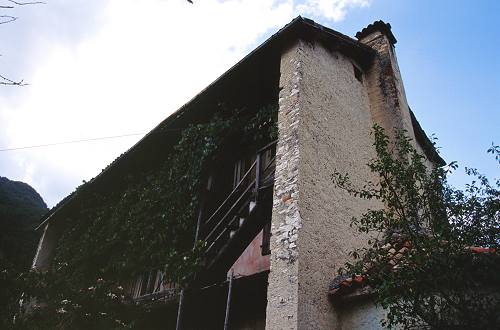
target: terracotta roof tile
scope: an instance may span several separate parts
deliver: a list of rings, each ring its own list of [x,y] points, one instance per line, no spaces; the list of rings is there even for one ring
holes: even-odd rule
[[[486,254],[492,253],[496,253],[497,251],[496,249],[492,248],[474,247],[467,247],[467,249],[474,253],[488,253]]]
[[[388,23],[383,22],[382,20],[378,20],[364,28],[359,32],[357,32],[355,36],[358,40],[376,31],[378,31],[382,33],[387,36],[387,37],[392,44],[396,44],[398,42],[397,41],[393,34],[391,30],[391,25]]]
[[[334,298],[346,295],[354,291],[359,288],[366,286],[368,273],[373,269],[374,263],[369,260],[363,267],[364,274],[358,275],[340,275],[334,278],[330,284],[329,289],[329,297]],[[411,249],[411,242],[407,240],[398,242],[390,243],[383,246],[382,249],[386,250],[388,259],[387,263],[391,266],[389,270],[395,271],[401,268],[399,263],[403,258]],[[497,249],[470,246],[465,248],[473,253],[482,254],[490,254],[497,253]],[[445,245],[448,242],[444,242]]]

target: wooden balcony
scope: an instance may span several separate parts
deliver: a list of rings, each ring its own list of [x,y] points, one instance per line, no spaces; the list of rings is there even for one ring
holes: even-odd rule
[[[235,181],[232,189],[214,211],[204,218],[200,212],[196,234],[196,240],[201,240],[205,242],[204,252],[205,266],[204,270],[197,279],[205,284],[225,277],[228,270],[255,237],[271,220],[272,202],[272,190],[274,182],[275,154],[275,148],[276,142],[272,142],[255,153],[255,159]]]

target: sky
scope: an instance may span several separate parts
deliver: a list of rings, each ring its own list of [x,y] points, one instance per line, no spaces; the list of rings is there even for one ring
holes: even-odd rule
[[[51,207],[85,181],[89,180],[165,118],[189,100],[267,38],[298,15],[311,18],[319,23],[351,36],[373,21],[381,19],[390,23],[397,39],[396,50],[409,104],[427,134],[438,136],[441,154],[447,162],[458,161],[462,167],[451,178],[451,183],[462,188],[467,179],[463,172],[463,166],[475,167],[491,178],[500,178],[500,167],[486,151],[493,141],[500,144],[500,1],[362,0],[194,0],[192,4],[184,0],[48,0],[43,4],[0,10],[0,14],[18,17],[16,21],[0,25],[0,75],[17,81],[23,79],[28,86],[0,86],[0,149],[14,148],[103,137],[129,135],[124,137],[18,150],[0,151],[0,175],[31,184]],[[0,0],[0,5],[10,4],[8,0]]]

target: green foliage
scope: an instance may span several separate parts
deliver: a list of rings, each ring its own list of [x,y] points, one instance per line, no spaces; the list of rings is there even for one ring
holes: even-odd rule
[[[36,248],[36,244],[39,236],[33,229],[41,217],[47,210],[46,204],[37,192],[26,183],[13,181],[0,176],[0,328],[4,328],[9,321],[9,319],[16,310],[17,298],[15,284],[20,273],[29,269]]]
[[[90,285],[76,290],[74,284],[64,279],[65,269],[59,269],[60,273],[50,272],[29,272],[21,274],[17,284],[22,289],[23,303],[30,303],[26,315],[17,315],[16,323],[10,324],[13,329],[101,329],[130,328],[139,315],[141,310],[132,304],[123,303],[126,298],[124,289],[119,283],[98,278]],[[35,301],[28,297],[36,297]]]
[[[30,186],[24,182],[12,181],[4,177],[0,177],[0,222],[5,222],[9,220],[15,220],[32,226],[48,208],[39,194]]]
[[[402,132],[398,132],[395,141],[391,143],[381,127],[374,126],[375,148],[378,156],[367,165],[380,179],[376,182],[368,182],[361,190],[353,186],[348,174],[334,173],[332,182],[360,198],[380,200],[385,207],[368,211],[358,218],[354,218],[352,223],[360,232],[369,233],[371,237],[366,248],[351,252],[355,262],[346,264],[340,273],[353,274],[366,274],[368,283],[374,290],[376,302],[388,310],[387,317],[382,324],[388,327],[447,329],[500,329],[498,313],[500,309],[500,260],[498,252],[500,241],[500,186],[498,180],[494,186],[475,169],[465,169],[473,179],[463,192],[448,185],[446,176],[457,167],[454,162],[444,168],[427,168],[424,156],[417,152],[409,138]],[[471,245],[494,249],[489,253],[473,253]],[[498,155],[498,147],[493,146],[488,152]],[[389,251],[392,246],[403,253],[396,256],[397,252]]]
[[[276,137],[276,106],[267,106],[254,113],[243,110],[230,112],[222,108],[209,122],[190,125],[183,130],[179,139],[172,149],[167,150],[168,156],[164,162],[150,171],[127,177],[125,188],[106,194],[96,192],[78,196],[79,204],[67,220],[68,225],[58,241],[51,269],[45,273],[33,272],[19,276],[17,283],[26,297],[36,297],[40,307],[23,317],[16,323],[16,327],[40,329],[54,328],[89,329],[108,329],[134,327],[139,319],[147,313],[149,308],[128,303],[129,298],[122,286],[145,271],[154,270],[164,270],[166,275],[163,281],[184,284],[201,265],[203,242],[193,242],[199,193],[207,170],[220,152],[227,152],[226,147],[238,140],[240,144],[259,147]]]
[[[0,264],[9,262],[19,270],[28,268],[33,256],[37,237],[33,229],[43,214],[47,211],[47,207],[40,195],[31,187],[27,184],[22,182],[12,181],[4,177],[0,177]]]

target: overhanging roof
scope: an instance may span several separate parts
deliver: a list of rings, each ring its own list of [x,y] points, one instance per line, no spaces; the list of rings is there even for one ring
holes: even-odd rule
[[[428,138],[425,132],[420,125],[411,109],[409,109],[412,125],[414,131],[415,137],[417,141],[422,148],[427,158],[428,159],[439,166],[443,166],[447,164],[444,159],[440,156],[431,140]]]
[[[154,148],[157,144],[159,139],[168,139],[168,130],[175,131],[178,126],[182,127],[185,123],[195,119],[196,115],[200,115],[199,111],[194,110],[196,104],[201,104],[208,98],[213,91],[225,85],[236,76],[257,60],[267,59],[280,56],[283,50],[299,39],[310,41],[320,41],[329,49],[341,52],[352,58],[363,68],[367,68],[375,54],[374,50],[352,38],[316,23],[309,19],[298,16],[246,56],[174,113],[164,120],[127,151],[121,155],[94,178],[80,187],[61,201],[43,217],[37,229],[42,227],[59,212],[73,204],[81,193],[90,190],[115,172],[128,166],[134,167],[134,160],[142,149]]]

